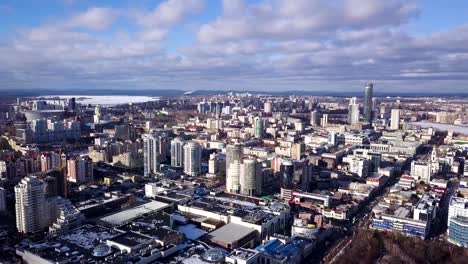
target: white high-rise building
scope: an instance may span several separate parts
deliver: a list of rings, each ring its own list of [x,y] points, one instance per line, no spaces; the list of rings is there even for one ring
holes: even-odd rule
[[[272,102],[268,101],[264,103],[264,112],[267,113],[271,113],[272,111]]]
[[[147,176],[159,172],[159,167],[165,153],[165,149],[164,135],[160,135],[156,133],[151,133],[142,135],[143,141],[144,167],[144,175]]]
[[[311,112],[310,121],[310,125],[313,126],[318,126],[318,113],[317,111],[313,111]]]
[[[171,166],[180,168],[184,167],[184,149],[183,149],[185,142],[183,139],[178,137],[179,138],[174,138],[171,142]]]
[[[327,126],[328,122],[328,114],[323,114],[322,118],[321,119],[321,126],[323,127]]]
[[[218,167],[218,161],[215,153],[213,153],[212,155],[211,153],[208,163],[208,173],[213,174],[219,173],[218,172],[219,168]]]
[[[47,216],[51,213],[48,209],[48,203],[45,196],[45,183],[35,176],[27,176],[20,181],[14,188],[15,192],[16,206],[16,224],[18,232],[23,233],[29,233],[41,231],[50,224]]]
[[[359,121],[359,117],[360,113],[359,110],[359,106],[357,102],[357,98],[355,97],[354,97],[350,99],[350,101],[348,109],[348,123],[352,125],[358,123]]]
[[[201,153],[202,149],[201,147],[197,142],[193,141],[190,141],[185,144],[183,148],[184,150],[184,173],[191,176],[197,176],[201,174]]]
[[[392,109],[391,112],[391,124],[390,128],[393,130],[397,130],[399,129],[400,121],[400,109]]]
[[[233,145],[228,145],[226,148],[226,191],[234,193],[239,193],[240,189],[239,177],[240,175],[240,169],[242,162],[242,146],[239,144],[235,144]]]

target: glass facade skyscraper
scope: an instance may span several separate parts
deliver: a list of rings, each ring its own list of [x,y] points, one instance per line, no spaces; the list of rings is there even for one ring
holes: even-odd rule
[[[364,116],[366,120],[367,121],[371,124],[372,123],[373,113],[372,103],[373,95],[373,83],[370,83],[366,84],[364,92]]]

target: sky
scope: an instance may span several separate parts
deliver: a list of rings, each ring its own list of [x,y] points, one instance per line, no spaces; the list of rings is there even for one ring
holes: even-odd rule
[[[361,91],[366,82],[372,81],[377,92],[468,92],[468,1],[464,0],[262,0],[72,0],[0,0],[0,89],[125,89],[236,90],[281,91],[295,90],[318,91]]]

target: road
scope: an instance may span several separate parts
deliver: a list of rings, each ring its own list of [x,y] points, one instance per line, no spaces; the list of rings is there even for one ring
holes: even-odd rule
[[[387,181],[384,186],[365,201],[352,218],[349,223],[345,228],[347,229],[346,235],[341,239],[328,251],[323,259],[322,263],[333,263],[345,250],[347,246],[351,244],[353,233],[358,229],[366,229],[370,226],[371,214],[372,208],[379,203],[388,192],[390,188],[398,182],[400,177],[401,177],[402,173],[399,173]]]

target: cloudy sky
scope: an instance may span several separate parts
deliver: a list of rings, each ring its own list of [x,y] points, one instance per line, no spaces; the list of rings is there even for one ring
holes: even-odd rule
[[[207,89],[264,90],[268,91],[297,90],[357,91],[361,89],[366,81],[374,81],[376,90],[390,92],[468,92],[468,1],[464,0],[226,0],[167,0],[163,1],[137,0],[29,0],[0,0],[0,89],[44,88],[79,89],[101,88],[178,89],[184,90]]]

